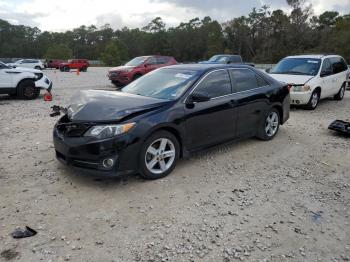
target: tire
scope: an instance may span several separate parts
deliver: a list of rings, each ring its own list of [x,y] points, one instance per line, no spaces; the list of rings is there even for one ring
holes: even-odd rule
[[[120,89],[125,85],[122,84],[118,81],[110,81],[118,88],[116,89]]]
[[[257,137],[262,140],[266,141],[270,140],[274,138],[278,132],[280,123],[280,115],[279,111],[275,108],[271,108],[268,112],[269,113],[265,114],[259,126],[258,133]]]
[[[343,99],[344,97],[345,92],[346,88],[345,82],[341,87],[337,94],[334,96],[334,99],[339,101]]]
[[[175,167],[176,163],[179,158],[180,152],[180,147],[179,143],[177,139],[172,133],[165,131],[157,131],[148,138],[146,140],[143,144],[141,149],[139,158],[140,174],[143,178],[152,180],[157,179],[164,177],[168,175],[172,172]],[[168,152],[168,157],[164,157],[164,152]]]
[[[58,69],[62,72],[64,72],[64,68],[62,67],[61,67]]]
[[[83,69],[82,67],[80,71],[83,72],[87,72],[87,68],[85,67],[83,67]]]
[[[64,66],[63,69],[64,72],[70,72],[70,68],[68,66]]]
[[[18,96],[22,99],[28,100],[37,99],[40,93],[40,89],[35,86],[35,82],[32,80],[28,80],[25,80],[19,83],[17,91]]]
[[[39,66],[35,66],[34,69],[38,70],[42,70],[43,69]]]
[[[133,82],[134,81],[139,78],[142,77],[142,74],[135,74],[133,78]]]
[[[320,92],[318,90],[314,90],[311,95],[310,99],[308,103],[305,107],[307,110],[315,110],[318,105],[320,98]]]

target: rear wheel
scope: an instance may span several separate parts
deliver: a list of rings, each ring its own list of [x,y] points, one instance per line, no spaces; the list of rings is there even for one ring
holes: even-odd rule
[[[343,99],[344,98],[345,90],[346,90],[345,83],[344,83],[337,94],[334,96],[334,99],[339,101]]]
[[[307,105],[306,104],[306,109],[311,110],[315,110],[318,105],[320,98],[320,92],[318,90],[314,90]]]
[[[270,140],[276,135],[279,129],[280,120],[280,116],[279,112],[276,108],[272,108],[264,117],[264,118],[259,128],[257,137],[262,140],[266,140],[264,141]]]
[[[179,143],[175,136],[171,133],[166,131],[158,131],[149,137],[144,143],[142,147],[139,162],[140,166],[141,176],[147,179],[156,179],[164,177],[171,173],[175,167],[175,166],[180,154],[180,148]]]
[[[20,98],[27,100],[35,99],[39,96],[40,92],[40,89],[35,86],[35,82],[31,80],[28,79],[23,81],[18,85],[18,89],[17,94],[18,94]]]
[[[80,71],[85,72],[87,72],[87,67],[82,67]]]
[[[35,69],[40,70],[41,70],[43,69],[39,66],[35,66]]]
[[[63,69],[64,72],[70,72],[70,68],[68,66],[64,66]]]

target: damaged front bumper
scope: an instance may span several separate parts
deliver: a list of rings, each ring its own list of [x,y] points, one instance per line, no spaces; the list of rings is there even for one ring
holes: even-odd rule
[[[38,87],[38,88],[47,90],[49,92],[51,91],[53,84],[51,80],[45,75],[43,75],[43,77],[35,82],[36,87]]]

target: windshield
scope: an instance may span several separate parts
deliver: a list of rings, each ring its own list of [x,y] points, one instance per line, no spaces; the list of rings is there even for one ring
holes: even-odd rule
[[[144,63],[147,58],[148,60],[148,57],[137,57],[133,59],[125,64],[125,66],[138,66]]]
[[[121,90],[124,92],[149,97],[167,100],[175,100],[189,87],[196,81],[199,75],[199,71],[164,68],[152,72],[136,80],[128,85]]]
[[[270,71],[270,73],[275,74],[282,74],[301,75],[310,75],[315,76],[318,72],[320,67],[321,61],[320,59],[300,58],[286,58],[282,60]]]
[[[212,57],[208,60],[211,62],[226,62],[228,61],[228,57],[226,56],[216,55]]]

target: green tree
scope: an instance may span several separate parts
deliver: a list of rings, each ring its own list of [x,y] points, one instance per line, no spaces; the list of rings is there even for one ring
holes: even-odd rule
[[[47,59],[67,59],[72,58],[72,50],[68,47],[66,45],[60,44],[56,44],[51,46],[47,49],[47,50],[44,56]]]
[[[110,66],[116,66],[120,65],[128,59],[127,49],[125,45],[121,42],[117,40],[114,40],[109,42],[106,46],[105,50],[103,51],[101,55],[101,59],[105,65]]]

